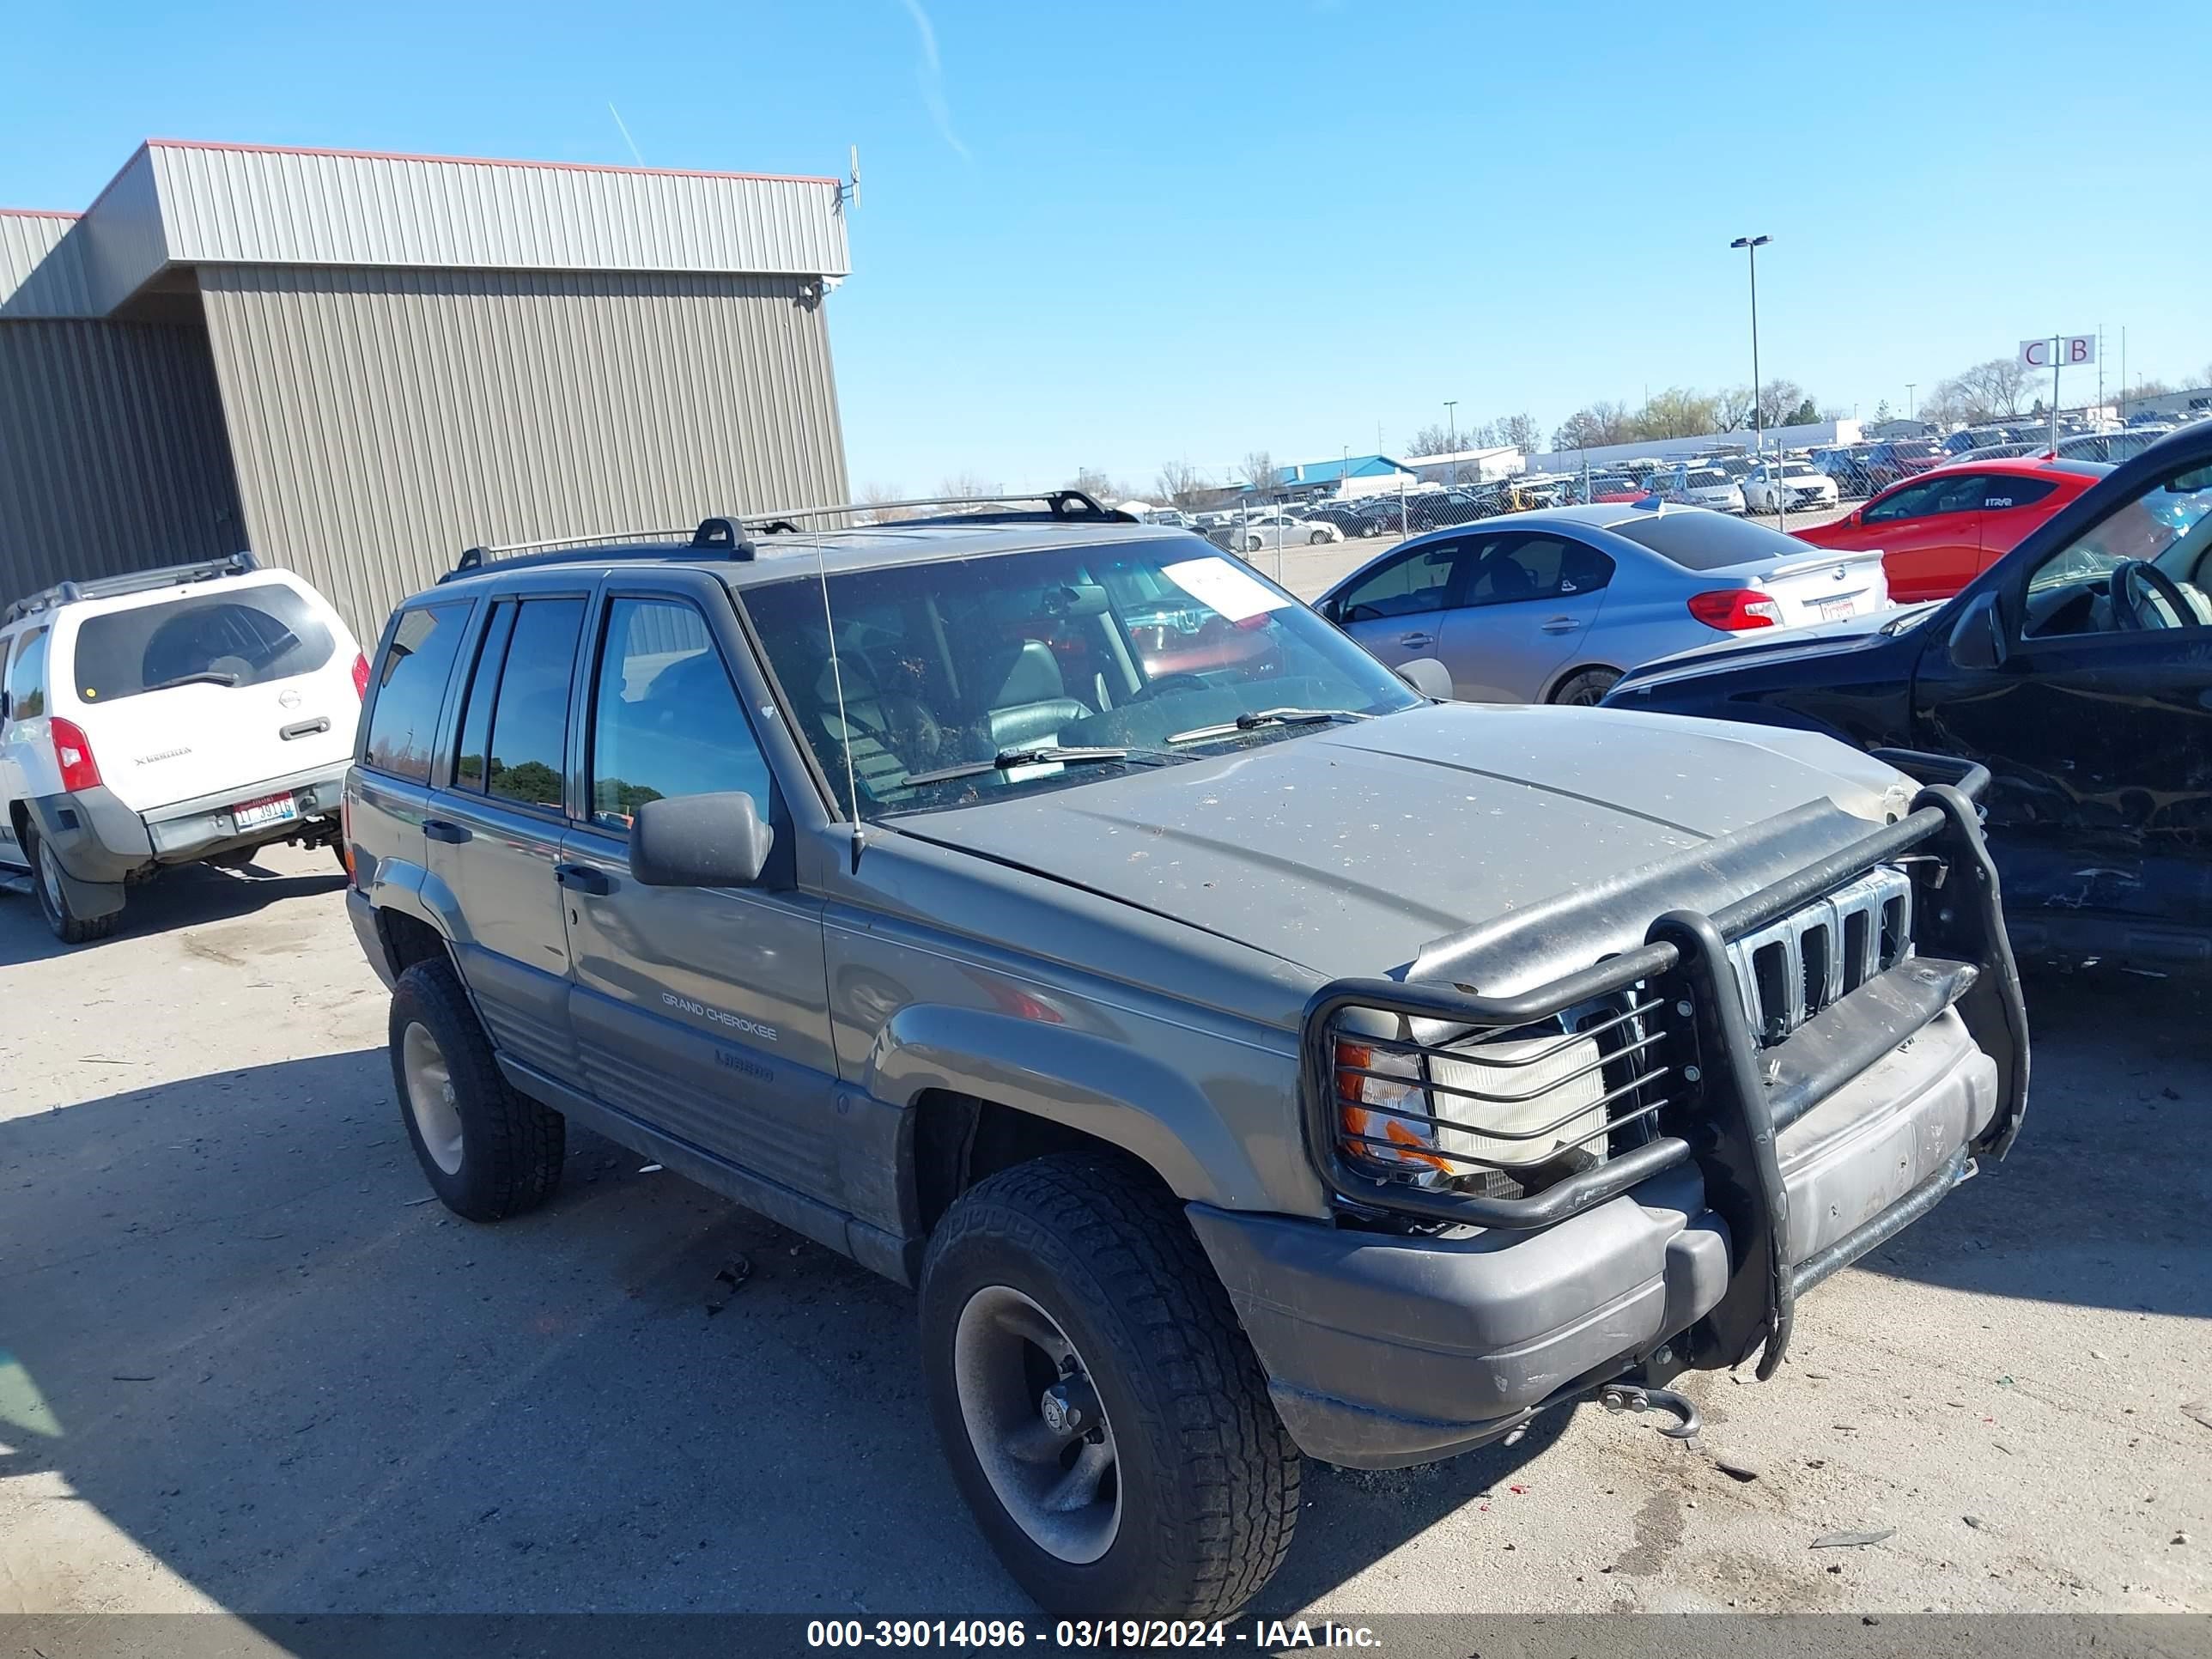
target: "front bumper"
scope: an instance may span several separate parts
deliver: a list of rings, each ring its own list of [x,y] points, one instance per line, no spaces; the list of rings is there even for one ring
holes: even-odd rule
[[[1495,1229],[1439,1238],[1380,1234],[1191,1205],[1188,1213],[1268,1374],[1275,1408],[1303,1451],[1327,1462],[1358,1468],[1393,1467],[1462,1452],[1505,1433],[1557,1396],[1598,1383],[1680,1338],[1720,1304],[1732,1279],[1731,1234],[1694,1164],[1683,1164],[1532,1235]],[[1827,1273],[1850,1258],[1834,1250],[1922,1188],[1956,1184],[1955,1154],[1989,1128],[1998,1110],[1996,1066],[1948,1011],[1904,1049],[1888,1055],[1779,1134],[1777,1149],[1788,1197],[1790,1263]]]
[[[1380,1468],[1441,1456],[1503,1434],[1530,1413],[1630,1371],[1735,1366],[1760,1351],[1758,1376],[1770,1377],[1787,1352],[1797,1295],[1911,1224],[1971,1171],[1972,1152],[2003,1155],[2023,1113],[2028,1059],[2024,1006],[1973,803],[1988,775],[1940,757],[1891,753],[1881,757],[1913,773],[1950,780],[1923,789],[1901,822],[1826,842],[1830,850],[1776,879],[1773,861],[1811,817],[1784,815],[1731,851],[1721,842],[1697,849],[1693,875],[1724,890],[1732,859],[1767,884],[1712,910],[1674,909],[1650,923],[1642,945],[1590,952],[1591,965],[1518,995],[1482,996],[1467,987],[1486,977],[1469,957],[1433,978],[1336,981],[1316,994],[1307,1009],[1302,1092],[1308,1153],[1356,1224],[1344,1227],[1193,1207],[1192,1216],[1270,1374],[1279,1412],[1302,1447],[1326,1460]],[[1339,1018],[1380,1016],[1503,1033],[1620,995],[1638,1000],[1668,1059],[1665,1100],[1626,1099],[1650,1125],[1608,1158],[1528,1197],[1481,1197],[1382,1179],[1346,1160],[1340,1147],[1333,1069]],[[1778,1042],[1759,1045],[1729,949],[1881,866],[1902,860],[1913,873],[1917,951],[1850,989]],[[1616,926],[1633,891],[1570,896],[1523,921],[1553,940]],[[1650,890],[1699,890],[1657,866],[1642,878]]]

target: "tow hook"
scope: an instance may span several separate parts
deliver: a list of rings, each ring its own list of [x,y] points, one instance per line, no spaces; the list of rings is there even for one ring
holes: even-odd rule
[[[1654,1409],[1674,1413],[1680,1419],[1676,1424],[1655,1425],[1662,1436],[1694,1444],[1701,1431],[1702,1420],[1696,1406],[1684,1395],[1671,1389],[1653,1386],[1618,1382],[1607,1385],[1600,1390],[1600,1402],[1607,1411],[1641,1413]]]

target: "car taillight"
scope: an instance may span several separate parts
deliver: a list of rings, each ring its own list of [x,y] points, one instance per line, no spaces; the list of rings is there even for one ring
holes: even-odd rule
[[[1740,631],[1778,625],[1782,617],[1778,602],[1757,588],[1710,590],[1691,596],[1686,605],[1694,618],[1710,626],[1727,631]]]
[[[101,784],[100,774],[87,737],[78,726],[60,717],[52,717],[49,722],[51,736],[64,793],[75,793],[97,787]]]
[[[358,653],[352,669],[352,678],[358,699],[365,700],[369,678],[369,665],[365,655]]]

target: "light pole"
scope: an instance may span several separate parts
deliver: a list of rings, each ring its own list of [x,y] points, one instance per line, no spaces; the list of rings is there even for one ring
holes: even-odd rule
[[[1456,400],[1445,400],[1448,416],[1448,441],[1451,458],[1448,462],[1448,482],[1455,486],[1456,448],[1455,414]]]
[[[1756,452],[1763,457],[1763,413],[1760,398],[1756,280],[1756,251],[1759,246],[1768,245],[1772,238],[1762,234],[1753,237],[1738,237],[1729,246],[1747,251],[1749,260],[1752,344],[1753,364],[1753,388]]]
[[[1917,383],[1907,383],[1908,398],[1908,419],[1916,418],[1917,404],[1915,396]]]

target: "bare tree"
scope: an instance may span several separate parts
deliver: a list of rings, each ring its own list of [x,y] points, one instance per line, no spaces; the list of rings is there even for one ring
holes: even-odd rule
[[[1081,491],[1106,506],[1111,506],[1134,495],[1134,491],[1126,484],[1097,469],[1082,467],[1067,487]]]
[[[1276,486],[1277,469],[1269,453],[1262,448],[1247,453],[1239,464],[1238,470],[1243,480],[1256,491],[1265,494],[1273,492]]]
[[[1540,433],[1532,416],[1525,412],[1506,416],[1496,423],[1496,435],[1499,445],[1517,448],[1525,454],[1535,453],[1540,447]]]
[[[1441,424],[1431,423],[1421,428],[1407,441],[1405,453],[1410,458],[1446,454],[1468,446],[1467,434]]]
[[[1758,404],[1761,424],[1769,428],[1795,423],[1797,411],[1811,400],[1799,383],[1785,379],[1774,379],[1767,381],[1759,389]]]
[[[1638,434],[1631,430],[1628,412],[1618,402],[1599,401],[1575,412],[1554,434],[1553,447],[1560,450],[1595,447],[1629,441]]]
[[[1748,386],[1726,388],[1716,396],[1717,429],[1730,432],[1753,425],[1754,408],[1753,393]]]
[[[1979,363],[1939,384],[1933,401],[1940,407],[1956,410],[1955,417],[1972,422],[2019,416],[2033,392],[2036,373],[2015,357],[1998,357]]]
[[[949,498],[981,499],[1005,494],[1003,484],[989,481],[975,471],[969,470],[945,477],[941,481],[937,492],[939,496]]]
[[[883,504],[905,499],[905,491],[899,486],[872,483],[862,488],[857,498],[860,502],[871,509],[869,517],[875,523],[886,523],[916,516],[920,509],[890,507]]]
[[[1162,464],[1157,483],[1158,490],[1167,504],[1188,511],[1194,507],[1200,496],[1212,489],[1210,482],[1199,470],[1182,461],[1168,461]]]

